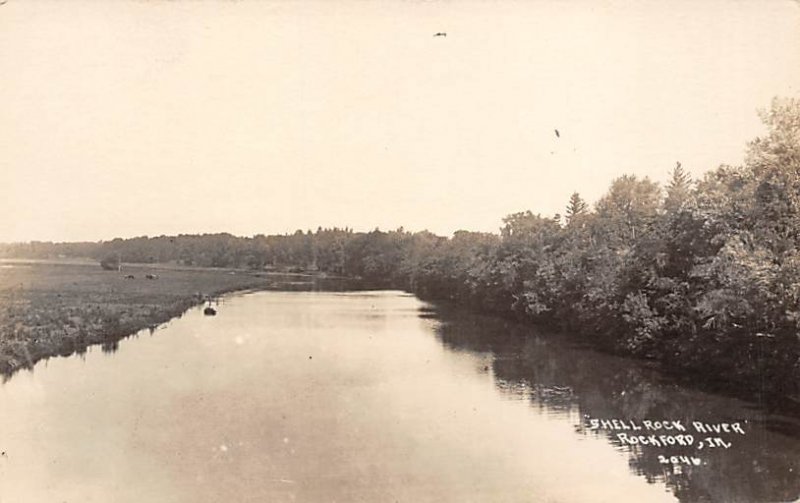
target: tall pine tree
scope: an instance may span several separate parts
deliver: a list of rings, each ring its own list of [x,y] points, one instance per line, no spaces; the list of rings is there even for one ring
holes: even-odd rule
[[[578,192],[574,192],[571,196],[568,204],[566,210],[566,221],[568,225],[578,216],[586,214],[588,207],[585,201],[581,197]]]
[[[664,203],[665,209],[669,212],[675,212],[680,210],[688,203],[692,196],[692,181],[691,177],[682,167],[681,163],[677,162],[675,167],[672,172],[670,180],[667,186],[667,195]]]

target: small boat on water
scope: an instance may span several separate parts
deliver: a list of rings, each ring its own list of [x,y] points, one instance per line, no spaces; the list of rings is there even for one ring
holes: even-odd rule
[[[216,309],[210,306],[207,306],[204,310],[204,315],[211,316],[213,316],[217,314],[217,313]]]

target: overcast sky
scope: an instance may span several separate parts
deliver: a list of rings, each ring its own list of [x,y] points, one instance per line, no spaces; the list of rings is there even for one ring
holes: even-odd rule
[[[526,209],[547,215],[562,211],[573,190],[594,203],[615,177],[629,172],[663,182],[677,160],[696,176],[723,163],[740,163],[746,142],[762,132],[756,112],[776,96],[800,95],[800,4],[790,0],[718,1],[360,2],[50,2],[7,0],[0,10],[0,240],[92,240],[147,235],[227,231],[239,235],[266,234],[337,225],[363,230],[399,227],[449,234],[458,229],[497,231],[505,214]]]

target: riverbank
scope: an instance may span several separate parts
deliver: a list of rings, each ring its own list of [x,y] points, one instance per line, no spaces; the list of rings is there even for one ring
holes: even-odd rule
[[[287,280],[287,276],[232,269],[171,268],[142,265],[124,265],[121,271],[104,271],[96,263],[64,262],[3,262],[0,270],[0,374],[9,375],[22,368],[29,367],[44,358],[84,351],[88,346],[96,344],[111,344],[142,329],[155,327],[177,316],[208,298],[234,291],[274,288]],[[300,280],[311,282],[312,276],[290,278],[294,284]]]
[[[122,271],[104,271],[95,262],[70,260],[1,260],[0,268],[0,374],[7,376],[44,358],[81,352],[93,344],[113,344],[120,339],[146,328],[153,328],[178,316],[208,298],[230,292],[257,289],[290,290],[308,290],[325,275],[270,273],[240,269],[206,268],[142,264],[124,265]],[[703,389],[740,397],[781,403],[784,408],[789,400],[795,410],[800,403],[800,397],[783,389],[764,385],[764,380],[756,383],[741,374],[666,361],[650,359],[652,364],[687,384]],[[596,338],[581,337],[579,330],[551,326],[555,331],[570,334],[572,339],[590,344],[595,349],[628,357],[632,356]],[[415,292],[419,297],[471,312],[487,311],[478,306]],[[531,321],[513,312],[496,310],[488,313],[529,326]],[[763,341],[765,357],[771,341]],[[339,288],[346,285],[338,277]],[[148,279],[146,275],[155,275],[158,279]],[[361,287],[368,286],[370,282],[362,282]]]

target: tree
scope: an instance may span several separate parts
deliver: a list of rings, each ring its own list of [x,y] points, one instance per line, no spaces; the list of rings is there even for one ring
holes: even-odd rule
[[[568,225],[581,216],[586,214],[588,210],[588,206],[584,200],[581,197],[578,192],[574,192],[570,197],[566,210],[566,221]]]
[[[690,175],[684,171],[680,162],[677,162],[675,167],[672,172],[671,177],[666,189],[666,197],[664,205],[667,212],[675,213],[684,207],[692,198],[692,180]]]
[[[626,246],[631,246],[641,234],[647,230],[657,214],[661,197],[661,191],[657,183],[651,181],[646,177],[640,180],[635,175],[624,175],[613,181],[608,193],[597,202],[597,213],[608,234],[609,242],[613,247]]]
[[[800,99],[774,99],[770,109],[761,111],[760,115],[768,130],[767,135],[758,138],[749,144],[746,165],[752,173],[755,184],[752,212],[749,224],[770,249],[780,255],[788,251],[795,250],[800,244]]]

